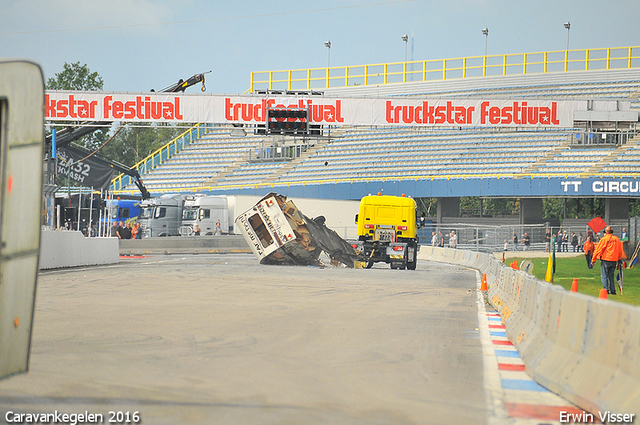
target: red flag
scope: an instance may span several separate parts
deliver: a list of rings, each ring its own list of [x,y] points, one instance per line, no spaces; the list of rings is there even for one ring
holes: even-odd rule
[[[597,217],[588,222],[588,226],[595,232],[593,233],[597,233],[603,229],[607,226],[606,222],[601,218]]]

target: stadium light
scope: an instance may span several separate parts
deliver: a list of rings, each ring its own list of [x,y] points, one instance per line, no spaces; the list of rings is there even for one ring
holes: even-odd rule
[[[407,46],[408,38],[409,38],[407,34],[406,34],[401,37],[403,42],[405,42],[405,62],[407,62]]]
[[[487,48],[488,40],[489,30],[488,28],[484,28],[483,30],[482,28],[482,33],[485,37],[485,56],[487,56]]]
[[[567,45],[566,49],[568,52],[569,48],[569,43],[570,31],[571,23],[569,22],[567,22],[563,24],[565,29],[567,29]]]
[[[328,48],[328,63],[327,68],[330,68],[330,57],[331,41],[327,41],[323,44]]]

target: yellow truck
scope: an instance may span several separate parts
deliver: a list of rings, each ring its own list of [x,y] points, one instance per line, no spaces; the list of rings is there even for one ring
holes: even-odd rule
[[[417,263],[417,253],[419,248],[416,224],[416,203],[414,199],[404,196],[370,195],[362,198],[360,204],[359,212],[356,218],[358,240],[353,242],[353,247],[367,259],[366,267],[370,268],[376,262],[382,262],[389,263],[392,269],[404,269],[415,270]]]

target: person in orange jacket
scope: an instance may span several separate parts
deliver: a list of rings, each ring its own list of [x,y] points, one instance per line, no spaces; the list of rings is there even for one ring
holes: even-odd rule
[[[591,269],[593,268],[592,259],[595,245],[594,244],[591,236],[588,236],[586,241],[585,241],[583,245],[583,249],[585,256],[588,268]]]
[[[615,270],[619,260],[627,258],[622,246],[620,239],[614,235],[611,227],[607,226],[605,230],[605,235],[599,242],[595,249],[592,260],[593,265],[599,258],[601,261],[601,278],[603,286],[607,290],[608,294],[616,295],[615,277],[614,279]]]

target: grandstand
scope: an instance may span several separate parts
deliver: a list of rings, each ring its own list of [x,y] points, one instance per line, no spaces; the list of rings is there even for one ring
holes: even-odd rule
[[[405,189],[414,196],[437,197],[482,196],[527,197],[563,196],[594,196],[581,190],[574,193],[560,190],[560,180],[570,178],[637,178],[640,155],[639,139],[636,135],[637,113],[633,121],[621,122],[574,121],[574,126],[565,128],[484,126],[480,127],[375,126],[342,126],[325,128],[325,137],[308,139],[254,134],[230,125],[217,123],[205,127],[200,136],[141,174],[150,192],[200,191],[214,193],[264,193],[274,190],[314,197],[357,198],[378,188],[392,192]],[[370,75],[363,77],[367,84],[355,84],[352,72],[342,85],[329,80],[329,69],[325,69],[327,78],[315,78],[326,85],[318,88],[311,79],[260,81],[252,74],[252,90],[290,90],[302,81],[303,89],[320,90],[327,96],[374,98],[507,99],[524,101],[536,99],[570,100],[584,102],[607,99],[632,111],[640,111],[640,47],[620,49],[629,56],[615,59],[623,66],[612,68],[613,58],[603,66],[596,66],[588,60],[584,64],[566,63],[564,69],[552,72],[531,72],[509,73],[506,66],[498,65],[504,72],[476,76],[448,77],[445,71],[441,79],[427,79],[427,73],[414,72],[405,64],[401,81],[384,84],[372,84]],[[132,190],[117,180],[114,186],[116,190]],[[598,56],[590,51],[578,54],[571,55],[589,58]],[[286,157],[278,154],[294,148],[297,155]],[[523,179],[530,182],[527,191],[521,193]],[[606,57],[613,56],[614,49],[608,49]],[[556,182],[554,189],[544,179]],[[282,72],[291,78],[293,72]],[[311,69],[305,75],[314,75]]]

